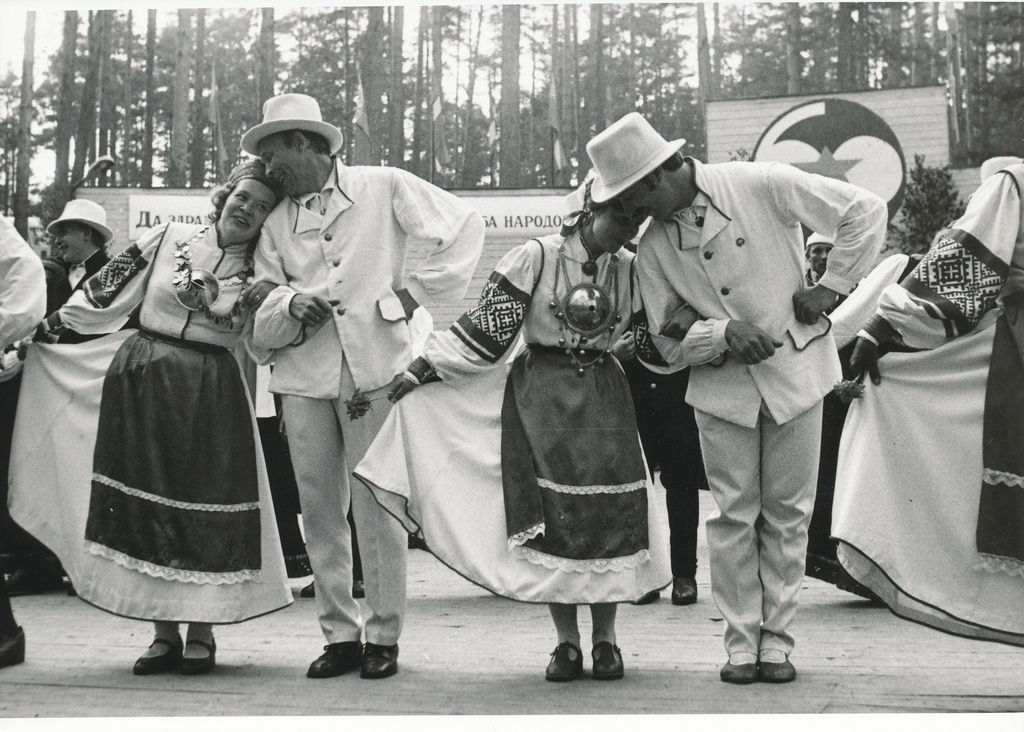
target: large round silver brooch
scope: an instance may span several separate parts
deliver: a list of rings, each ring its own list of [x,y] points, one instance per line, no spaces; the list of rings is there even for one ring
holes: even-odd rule
[[[603,287],[594,283],[581,283],[571,288],[563,298],[562,305],[566,324],[574,331],[584,336],[593,336],[606,330],[611,326],[614,315],[608,294]]]
[[[196,268],[184,274],[180,279],[175,282],[175,297],[182,306],[191,311],[209,310],[219,299],[220,287],[217,277],[210,271]]]

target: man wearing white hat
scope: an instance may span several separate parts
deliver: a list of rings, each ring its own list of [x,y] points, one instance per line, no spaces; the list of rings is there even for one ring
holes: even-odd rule
[[[812,287],[818,283],[827,270],[827,263],[829,254],[834,246],[830,237],[814,232],[808,238],[805,244],[805,255],[807,262],[806,281],[807,287]]]
[[[789,627],[795,615],[817,478],[822,399],[842,377],[828,321],[819,316],[869,271],[884,238],[887,206],[878,196],[847,183],[805,173],[787,164],[735,163],[706,165],[678,153],[684,140],[666,141],[641,115],[632,112],[592,139],[586,147],[600,178],[593,188],[594,201],[619,200],[628,212],[643,209],[654,218],[638,245],[637,269],[653,338],[666,360],[677,366],[693,365],[686,400],[694,407],[709,484],[719,509],[706,521],[713,597],[727,623],[724,638],[729,660],[719,674],[724,682],[790,682],[797,673],[788,658],[795,645]],[[816,232],[836,233],[826,272],[815,287],[806,287],[801,224]],[[673,319],[688,304],[702,317],[689,328]]]
[[[102,268],[110,260],[105,248],[113,238],[113,233],[106,225],[106,212],[100,204],[84,199],[75,199],[68,202],[60,216],[48,225],[47,232],[54,237],[54,249],[65,269],[66,278],[48,279],[48,314],[60,308],[74,292],[82,288],[87,280]],[[55,341],[61,343],[80,343],[103,335],[83,335],[71,330],[63,330]]]
[[[281,395],[299,491],[309,557],[314,574],[318,614],[328,645],[306,675],[325,679],[360,667],[363,678],[384,678],[397,672],[398,643],[405,607],[407,537],[400,524],[375,502],[366,486],[349,479],[389,411],[386,395],[393,376],[413,360],[410,320],[418,306],[458,300],[464,295],[483,247],[483,218],[460,199],[404,171],[385,167],[349,167],[335,157],[343,142],[340,129],[323,121],[317,101],[303,94],[283,94],[265,102],[263,122],[243,134],[242,149],[263,159],[269,175],[281,181],[288,195],[266,220],[256,256],[256,278],[278,285],[257,310],[254,334],[257,345],[276,350],[270,390]],[[364,629],[359,606],[351,595],[352,565],[351,540],[346,517],[350,504],[356,526],[369,613]]]

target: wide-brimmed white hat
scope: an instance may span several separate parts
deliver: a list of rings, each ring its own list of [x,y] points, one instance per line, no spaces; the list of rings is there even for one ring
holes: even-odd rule
[[[305,94],[290,93],[272,97],[265,102],[263,108],[263,122],[245,132],[241,139],[241,146],[244,151],[259,157],[259,141],[270,135],[287,130],[301,130],[318,134],[326,139],[333,154],[341,148],[344,138],[339,128],[323,121],[319,105],[315,99]]]
[[[1011,165],[1017,164],[1022,162],[1022,158],[1014,156],[999,156],[988,159],[981,164],[980,169],[980,180],[983,182],[1000,170]]]
[[[654,170],[678,151],[685,143],[685,138],[667,142],[641,114],[632,111],[593,138],[585,147],[597,173],[591,192],[592,199],[596,202],[604,202],[623,192]]]
[[[114,237],[113,231],[106,226],[106,213],[102,206],[92,201],[84,199],[73,199],[66,204],[61,215],[47,226],[47,233],[55,235],[54,227],[63,222],[77,222],[85,225],[97,231],[103,235],[105,244],[109,243]]]

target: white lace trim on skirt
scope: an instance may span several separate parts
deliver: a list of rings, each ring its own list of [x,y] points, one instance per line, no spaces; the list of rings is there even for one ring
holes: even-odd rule
[[[633,569],[651,560],[649,549],[643,549],[632,555],[620,557],[579,560],[557,557],[539,552],[533,549],[522,546],[514,546],[509,549],[513,556],[547,568],[560,570],[565,572],[594,573],[619,572]]]
[[[129,487],[121,482],[95,472],[91,478],[97,482],[107,485],[128,495],[175,508],[190,510],[218,512],[240,512],[260,509],[258,502],[246,502],[234,504],[218,504],[183,502],[149,493],[136,488]]]
[[[261,570],[243,570],[235,572],[215,573],[171,568],[138,559],[89,540],[84,540],[84,546],[89,553],[105,558],[127,569],[134,570],[155,577],[169,580],[199,584],[225,585],[246,582],[261,582]]]
[[[1018,576],[1024,579],[1024,563],[1011,557],[1006,557],[983,553],[979,553],[979,559],[973,568],[976,570],[982,570],[991,573],[1003,573],[1012,576]]]
[[[1011,473],[985,468],[983,474],[983,481],[988,484],[993,485],[1004,484],[1024,488],[1024,476],[1016,475]]]
[[[544,534],[545,530],[545,523],[542,522],[521,532],[519,532],[508,538],[508,545],[510,552],[515,547],[523,545],[528,541]]]
[[[646,489],[646,480],[641,480],[625,484],[613,485],[574,486],[556,483],[546,479],[538,479],[538,485],[556,492],[581,495],[626,493]]]

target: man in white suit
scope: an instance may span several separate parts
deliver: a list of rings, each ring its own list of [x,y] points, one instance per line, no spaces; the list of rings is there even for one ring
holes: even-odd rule
[[[484,223],[479,213],[458,198],[404,171],[386,167],[348,167],[335,156],[343,141],[340,129],[322,121],[318,103],[304,94],[283,94],[265,102],[263,122],[244,133],[242,149],[263,159],[268,174],[282,183],[288,195],[266,220],[255,259],[256,279],[279,285],[273,290],[254,288],[251,306],[258,308],[253,339],[259,346],[275,350],[270,391],[280,394],[300,496],[308,552],[315,579],[317,611],[328,645],[306,674],[312,678],[329,678],[360,667],[363,678],[384,678],[397,672],[398,643],[405,607],[407,539],[401,525],[375,502],[367,488],[349,478],[385,419],[390,404],[385,397],[394,374],[402,372],[413,356],[409,321],[417,307],[458,300],[464,295],[482,250]],[[350,505],[356,525],[369,611],[364,627],[351,590],[352,552],[346,514]],[[351,409],[357,390],[372,408],[356,420]]]
[[[637,271],[653,340],[667,361],[679,367],[693,364],[686,401],[694,407],[709,484],[719,510],[706,521],[713,597],[726,622],[724,638],[730,661],[721,669],[720,678],[728,683],[789,682],[797,675],[788,657],[795,644],[789,627],[795,615],[817,478],[823,396],[842,378],[836,348],[823,313],[870,271],[885,236],[886,206],[878,196],[845,182],[809,174],[785,164],[737,163],[706,165],[678,153],[684,141],[666,142],[640,114],[631,113],[595,137],[586,147],[602,182],[591,189],[595,202],[615,200],[628,212],[642,210],[654,218],[638,244]],[[835,239],[825,272],[813,288],[805,282],[802,225]]]

